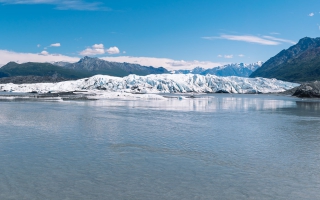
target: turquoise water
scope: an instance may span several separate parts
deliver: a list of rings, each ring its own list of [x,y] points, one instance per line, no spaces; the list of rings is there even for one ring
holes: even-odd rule
[[[320,102],[303,100],[289,97],[261,95],[240,95],[219,94],[215,95],[204,95],[203,98],[182,100],[175,99],[146,101],[135,101],[115,100],[80,102],[54,102],[14,101],[4,100],[0,101],[0,199],[169,199],[319,199],[320,192]]]

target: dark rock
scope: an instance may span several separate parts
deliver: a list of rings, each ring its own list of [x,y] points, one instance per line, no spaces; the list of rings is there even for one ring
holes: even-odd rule
[[[293,95],[294,96],[305,98],[320,98],[320,82],[318,81],[314,81],[316,82],[304,83],[300,85],[301,86],[296,87],[295,91]]]
[[[219,90],[214,93],[230,93],[227,91],[223,90]]]

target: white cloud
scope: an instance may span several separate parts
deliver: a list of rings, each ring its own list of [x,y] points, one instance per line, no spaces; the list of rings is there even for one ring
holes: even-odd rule
[[[126,54],[126,51],[121,52],[124,54]]]
[[[280,33],[276,32],[271,32],[270,35],[280,35]]]
[[[179,60],[175,60],[167,58],[163,58],[145,57],[137,57],[123,56],[120,56],[116,57],[101,57],[101,59],[114,62],[124,62],[138,64],[145,66],[162,67],[163,67],[169,70],[188,69],[192,69],[199,66],[205,68],[213,68],[219,66],[221,66],[228,63],[218,63],[207,61],[200,61],[196,60],[190,61]]]
[[[114,46],[115,47],[111,47],[108,49],[106,49],[106,53],[107,52],[110,54],[119,54],[120,53],[120,49],[119,51],[118,47]]]
[[[104,49],[98,49],[88,48],[86,49],[81,52],[80,51],[80,55],[86,56],[89,55],[96,55],[103,54],[105,53]]]
[[[51,44],[50,47],[60,47],[62,45],[59,43],[53,43],[55,44]]]
[[[104,45],[102,44],[95,44],[91,47],[89,47],[84,50],[80,52],[80,55],[85,56],[92,55],[90,56],[94,55],[98,55],[105,54]]]
[[[296,42],[293,42],[295,41],[285,39],[273,37],[271,36],[263,36],[263,38],[269,39],[275,41],[284,42],[285,43],[296,44]]]
[[[49,54],[49,53],[45,56],[42,54],[40,53],[42,53],[46,54],[44,52],[38,53],[40,54],[34,53],[22,53],[4,50],[0,50],[0,66],[2,66],[6,64],[11,61],[18,62],[16,63],[35,62],[53,62],[60,61],[71,62],[75,62],[79,61],[80,58],[76,57],[71,57],[63,55],[57,54]]]
[[[104,49],[104,45],[102,44],[94,44],[92,47],[92,48],[97,49]]]
[[[264,45],[278,45],[279,43],[274,41],[266,40],[262,38],[256,36],[244,35],[239,35],[241,36],[235,35],[221,35],[221,38],[224,39],[230,40],[241,41],[252,43],[256,43]]]
[[[291,40],[273,37],[271,36],[265,36],[261,37],[248,35],[221,35],[218,37],[201,37],[204,39],[210,40],[219,39],[223,39],[236,41],[240,41],[252,43],[255,43],[263,45],[278,45],[284,43],[296,44],[297,43]]]
[[[46,56],[50,54],[46,51],[42,51],[40,54],[41,55],[43,55]]]
[[[235,41],[240,41],[252,43],[255,43],[263,45],[276,45],[281,44],[278,42],[269,40],[261,38],[256,36],[246,35],[220,35],[220,37],[201,37],[204,39],[210,40],[219,39],[223,39]]]
[[[59,10],[92,10],[90,11],[97,10],[101,10],[110,11],[111,9],[104,6],[103,7],[103,3],[99,2],[88,2],[84,0],[0,0],[0,3],[5,4],[47,4],[56,6],[55,8]]]
[[[220,58],[224,56],[221,55],[216,56]]]
[[[40,45],[39,43],[37,46],[38,48],[42,46]]]
[[[233,55],[224,55],[224,58],[230,59],[233,58]]]
[[[310,17],[314,16],[314,13],[313,12],[309,14]]]
[[[106,53],[111,54],[116,54],[120,53],[120,50],[116,46],[108,48],[109,49],[104,49],[104,45],[102,44],[95,44],[91,47],[89,47],[84,50],[80,52],[80,55],[84,56],[101,55]]]
[[[245,57],[245,55],[241,54],[237,55],[240,57]]]

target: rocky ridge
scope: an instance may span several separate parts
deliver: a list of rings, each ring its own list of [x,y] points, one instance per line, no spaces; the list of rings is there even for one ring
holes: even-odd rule
[[[285,50],[283,50],[273,57],[267,61],[259,68],[250,75],[251,78],[257,77],[272,78],[276,78],[280,80],[295,82],[302,82],[320,80],[320,37],[314,38],[305,37],[305,38],[300,39],[298,43]]]

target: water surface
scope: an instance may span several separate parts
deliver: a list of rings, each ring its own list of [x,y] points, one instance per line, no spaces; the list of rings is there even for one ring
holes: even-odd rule
[[[194,99],[142,100],[131,101],[121,100],[112,100],[81,102],[10,101],[5,99],[0,102],[0,199],[157,199],[312,199],[319,199],[320,192],[320,102],[280,96],[262,95],[242,95],[216,94]]]

